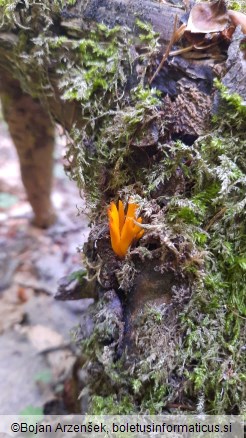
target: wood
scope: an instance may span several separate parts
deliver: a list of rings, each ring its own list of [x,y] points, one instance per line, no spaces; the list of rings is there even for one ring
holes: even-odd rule
[[[90,21],[102,22],[111,28],[117,25],[129,27],[133,33],[137,31],[136,22],[136,18],[140,19],[141,21],[150,23],[155,31],[159,33],[163,42],[168,43],[172,34],[176,14],[179,18],[184,14],[184,10],[181,9],[168,4],[146,0],[139,0],[135,1],[129,0],[88,0],[82,14],[85,20]]]
[[[0,95],[2,100],[4,113],[20,159],[22,179],[35,215],[34,223],[39,226],[44,227],[48,226],[54,222],[55,216],[50,198],[52,178],[53,129],[49,113],[40,106],[39,100],[33,100],[22,92],[20,83],[16,78],[22,75],[16,62],[15,48],[19,40],[18,36],[24,30],[15,23],[23,23],[23,9],[17,9],[13,29],[3,27],[0,31]],[[182,15],[183,11],[172,6],[148,1],[90,0],[85,2],[79,1],[76,6],[63,11],[62,16],[58,17],[54,14],[55,21],[60,24],[54,29],[59,34],[65,32],[73,38],[86,33],[86,29],[94,22],[103,23],[112,28],[117,25],[129,27],[133,33],[137,30],[135,22],[137,18],[151,23],[156,32],[160,32],[162,43],[167,44],[172,34],[174,19]],[[53,118],[69,130],[75,120],[83,126],[79,119],[80,110],[76,104],[67,102],[65,106],[60,99],[60,92],[56,87],[55,71],[50,70],[50,78],[53,89],[53,98],[46,98],[50,113]],[[26,32],[31,32],[31,26],[36,27],[35,18]],[[40,130],[42,146],[40,149],[40,141],[37,134]],[[31,7],[27,12],[27,18],[32,11]],[[35,77],[30,77],[30,81],[36,81]],[[30,128],[34,130],[30,136]],[[43,160],[39,156],[40,150]]]

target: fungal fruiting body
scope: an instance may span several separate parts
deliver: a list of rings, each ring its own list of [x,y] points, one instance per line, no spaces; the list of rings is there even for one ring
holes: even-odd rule
[[[134,203],[129,203],[128,206],[127,212],[125,215],[123,203],[119,199],[118,210],[114,202],[111,202],[109,209],[108,207],[109,228],[110,230],[111,244],[114,252],[121,258],[125,257],[128,249],[134,240],[138,240],[144,234],[144,230],[138,225],[136,223],[137,221],[140,225],[142,222],[142,217],[136,218],[136,211],[139,206]]]

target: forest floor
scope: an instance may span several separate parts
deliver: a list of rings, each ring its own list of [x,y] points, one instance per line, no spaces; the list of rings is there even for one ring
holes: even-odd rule
[[[85,214],[78,215],[78,209],[85,210],[84,202],[79,196],[77,187],[64,173],[62,156],[65,146],[64,137],[58,133],[55,154],[53,200],[58,216],[57,223],[47,230],[40,230],[31,225],[32,213],[21,180],[17,155],[6,125],[1,118],[0,123],[0,414],[41,413],[59,413],[76,411],[75,404],[74,383],[79,355],[72,341],[72,331],[79,323],[91,301],[85,300],[70,302],[59,302],[54,299],[59,279],[81,268],[81,257],[76,248],[86,241],[89,231],[87,218]]]

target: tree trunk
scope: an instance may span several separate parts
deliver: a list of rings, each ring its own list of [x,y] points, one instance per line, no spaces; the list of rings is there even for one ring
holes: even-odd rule
[[[3,17],[3,29],[0,35],[1,46],[2,90],[8,82],[6,72],[19,82],[23,92],[31,95],[38,111],[45,112],[66,128],[68,137],[68,170],[85,194],[93,225],[89,239],[84,248],[84,260],[88,275],[83,280],[81,296],[99,296],[93,308],[94,332],[84,343],[87,395],[89,389],[89,410],[93,413],[166,412],[207,410],[211,413],[241,412],[244,388],[238,380],[244,364],[237,354],[243,343],[243,292],[245,281],[245,243],[238,243],[242,230],[245,161],[243,155],[244,108],[240,101],[233,101],[223,92],[229,102],[218,125],[211,126],[212,108],[220,108],[219,98],[214,102],[214,77],[227,73],[227,83],[232,66],[225,63],[229,43],[221,39],[210,48],[201,50],[195,48],[168,56],[158,75],[152,80],[174,31],[175,22],[180,25],[184,10],[171,5],[148,1],[88,0],[60,10],[55,2],[45,2],[39,5],[30,1],[29,6],[17,5],[15,10]],[[125,257],[119,258],[112,248],[109,235],[107,209],[111,200],[139,204],[145,232],[141,240],[133,242]],[[42,165],[36,167],[37,154],[28,154],[29,168],[23,167],[23,180],[29,170],[35,168],[34,188],[26,184],[30,200],[37,215],[31,195],[34,190],[42,193],[42,200],[36,199],[49,212],[49,184],[43,190],[36,182],[46,177],[46,162],[50,170],[51,148],[47,137],[43,145],[47,152],[42,159]],[[57,299],[78,299],[78,284],[74,296],[63,278]],[[22,136],[18,142],[19,116],[10,128],[19,153],[25,147]],[[176,52],[188,45],[185,37],[170,49]],[[227,384],[232,369],[235,383]],[[242,37],[240,33],[237,40],[237,51]],[[239,69],[243,75],[243,60]],[[240,79],[240,92],[244,89]],[[41,118],[46,123],[48,115]]]

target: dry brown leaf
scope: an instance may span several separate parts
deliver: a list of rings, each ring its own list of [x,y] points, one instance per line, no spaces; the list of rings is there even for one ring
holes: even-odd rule
[[[195,33],[210,33],[223,31],[228,25],[230,21],[225,2],[224,0],[216,0],[215,2],[209,3],[202,2],[195,5],[191,10],[186,30]]]
[[[76,361],[76,356],[72,354],[72,353],[69,349],[65,349],[63,350],[55,351],[47,355],[47,359],[50,366],[52,370],[54,378],[58,378],[70,376],[74,365]]]
[[[0,334],[8,329],[9,329],[19,323],[21,323],[24,317],[24,310],[23,305],[21,305],[16,297],[16,292],[15,288],[6,290],[6,291],[0,300]]]
[[[230,10],[228,10],[228,14],[231,20],[231,21],[235,27],[239,25],[240,25],[243,33],[246,34],[246,14],[241,13],[241,12]]]
[[[27,293],[25,288],[20,286],[19,286],[17,291],[17,295],[20,302],[24,303],[24,302],[28,301],[29,297]]]
[[[60,346],[64,344],[64,340],[62,336],[57,332],[47,327],[40,325],[37,325],[26,328],[26,333],[29,340],[35,349],[41,352],[45,350],[50,348],[54,348]]]
[[[76,358],[72,353],[65,345],[65,341],[61,334],[50,328],[39,324],[38,325],[26,327],[26,334],[29,340],[35,349],[40,353],[46,352],[49,365],[51,366],[53,375],[56,378],[60,377],[63,375],[68,375],[71,371],[74,365]],[[48,351],[54,349],[54,351]]]

